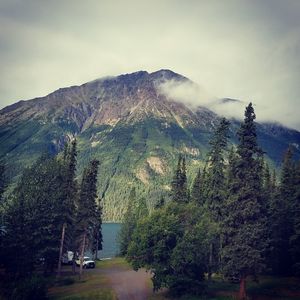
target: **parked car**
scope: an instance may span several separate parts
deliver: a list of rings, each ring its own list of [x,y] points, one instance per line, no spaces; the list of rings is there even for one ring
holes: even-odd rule
[[[71,251],[67,251],[62,257],[62,264],[72,264],[74,253]]]
[[[95,261],[91,260],[90,257],[85,256],[83,259],[83,268],[95,268]],[[76,261],[76,265],[79,266],[80,266],[80,259],[79,257]]]

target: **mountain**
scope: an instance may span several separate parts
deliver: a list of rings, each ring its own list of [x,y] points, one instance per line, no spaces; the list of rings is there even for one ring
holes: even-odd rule
[[[114,77],[103,78],[77,86],[60,89],[46,96],[16,103],[0,110],[0,160],[9,165],[9,177],[16,178],[25,167],[31,164],[44,152],[56,153],[62,150],[64,144],[75,136],[78,141],[78,172],[80,177],[83,168],[91,158],[98,158],[101,162],[99,170],[99,195],[103,200],[105,220],[120,220],[125,210],[130,190],[134,187],[140,197],[145,197],[150,207],[163,193],[166,197],[170,189],[170,183],[179,152],[185,153],[187,157],[189,178],[193,178],[197,168],[203,164],[208,148],[209,138],[220,117],[205,107],[193,109],[171,99],[162,92],[161,85],[169,81],[180,83],[190,82],[188,78],[167,70],[162,70],[152,73],[143,71]],[[279,164],[283,153],[290,143],[295,145],[296,156],[300,158],[300,132],[273,123],[257,124],[259,141],[271,163],[275,166]],[[238,120],[231,120],[231,143],[236,144],[236,131],[239,125]],[[225,98],[221,101],[225,103],[238,100]]]

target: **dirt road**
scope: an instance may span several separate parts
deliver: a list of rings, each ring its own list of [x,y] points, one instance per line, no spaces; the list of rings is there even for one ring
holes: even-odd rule
[[[137,272],[131,269],[125,268],[121,266],[116,265],[109,268],[100,269],[96,269],[95,271],[101,273],[107,277],[109,281],[110,285],[114,290],[119,300],[147,300],[152,293],[151,277],[150,273],[149,273],[142,269]]]

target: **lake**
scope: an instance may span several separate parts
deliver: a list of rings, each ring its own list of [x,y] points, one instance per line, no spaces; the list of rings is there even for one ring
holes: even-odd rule
[[[103,223],[102,226],[103,244],[103,250],[99,251],[98,254],[98,258],[102,259],[105,258],[109,258],[113,257],[117,255],[119,251],[119,248],[116,239],[121,227],[121,223]]]

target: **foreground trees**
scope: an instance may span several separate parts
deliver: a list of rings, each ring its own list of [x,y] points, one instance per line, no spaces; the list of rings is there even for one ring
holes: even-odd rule
[[[77,239],[79,247],[80,255],[80,276],[82,275],[83,265],[83,259],[86,248],[92,248],[94,238],[96,234],[96,231],[99,231],[99,223],[98,219],[99,217],[97,208],[96,204],[97,192],[97,186],[96,188],[99,162],[98,160],[92,160],[89,165],[84,171],[80,190],[80,194],[78,204],[78,209],[76,226],[77,232]]]
[[[6,233],[4,237],[5,245],[4,249],[5,255],[4,265],[7,271],[15,277],[23,277],[32,272],[35,264],[42,258],[45,272],[48,270],[53,270],[57,260],[57,253],[60,235],[58,215],[60,210],[61,190],[61,180],[60,165],[58,161],[49,157],[43,157],[35,163],[33,167],[25,171],[21,179],[14,192],[14,196],[8,204],[5,214],[5,223]]]
[[[183,294],[189,292],[197,294],[202,294],[204,287],[203,283],[206,267],[205,263],[206,259],[208,243],[207,230],[200,213],[195,204],[184,205],[184,204],[171,203],[164,207],[155,211],[149,216],[140,220],[133,234],[131,243],[129,245],[127,257],[135,269],[143,267],[152,271],[154,289],[157,290],[163,287],[167,287],[177,294]]]
[[[130,242],[131,242],[133,233],[137,225],[137,222],[142,218],[147,216],[149,212],[144,198],[140,199],[137,198],[135,188],[133,188],[130,193],[128,203],[127,209],[125,213],[121,229],[118,237],[119,249],[121,255],[125,256],[127,253]]]
[[[59,255],[58,262],[58,267],[57,276],[59,277],[61,272],[61,268],[62,258],[63,252],[68,249],[72,239],[72,235],[74,232],[73,228],[75,220],[76,204],[78,189],[77,183],[75,178],[76,176],[76,172],[77,144],[75,139],[70,145],[66,145],[64,150],[63,159],[61,163],[61,174],[63,178],[61,185],[61,189],[62,193],[61,197],[60,210],[57,217],[61,225],[61,235]]]
[[[77,186],[75,175],[76,169],[76,140],[71,145],[65,149],[63,156],[50,157],[46,155],[42,157],[30,168],[24,172],[12,194],[5,202],[4,219],[5,232],[2,237],[1,254],[6,258],[1,260],[6,272],[7,278],[21,279],[32,275],[37,266],[42,266],[44,273],[52,273],[57,265],[59,275],[61,262],[61,254],[75,245],[75,241],[81,238],[81,233],[85,232],[86,242],[89,241],[89,248],[101,248],[101,209],[96,204],[96,189],[98,161],[92,161],[86,169],[83,176],[81,187]]]
[[[251,102],[245,112],[245,119],[238,133],[239,143],[237,150],[237,156],[231,168],[231,180],[228,186],[228,196],[225,203],[225,210],[222,221],[222,231],[224,238],[224,243],[222,251],[222,270],[227,277],[237,277],[240,281],[240,299],[245,299],[246,295],[245,282],[248,275],[256,276],[264,270],[265,264],[264,255],[268,246],[268,241],[266,233],[266,217],[263,210],[262,187],[262,169],[260,157],[262,152],[257,145],[256,131],[254,122],[255,116]]]
[[[153,272],[154,289],[165,287],[178,294],[189,293],[202,293],[205,285],[205,272],[209,276],[216,271],[229,280],[240,281],[239,299],[246,299],[246,279],[251,277],[255,279],[264,272],[284,275],[299,274],[300,267],[300,203],[299,199],[300,183],[300,164],[296,165],[292,157],[292,152],[290,148],[284,158],[280,181],[277,181],[275,172],[271,172],[268,166],[264,161],[263,152],[259,147],[257,141],[254,109],[250,102],[245,111],[245,117],[238,132],[238,145],[227,152],[227,139],[229,124],[225,119],[221,120],[212,137],[206,165],[203,171],[199,170],[189,193],[187,183],[185,158],[180,155],[171,187],[171,200],[163,207],[156,210],[149,216],[141,219],[132,227],[131,238],[128,242],[124,253],[135,269],[145,267]]]
[[[224,206],[226,194],[225,165],[224,159],[227,148],[227,143],[229,127],[230,123],[223,117],[216,128],[210,142],[211,148],[208,154],[206,173],[204,184],[205,184],[204,191],[204,200],[205,198],[204,206],[211,223],[215,229],[211,234],[211,239],[209,247],[208,276],[210,280],[212,273],[218,271],[222,262],[221,259],[221,252],[223,244],[223,236],[220,229],[220,223],[223,217],[224,211]]]

